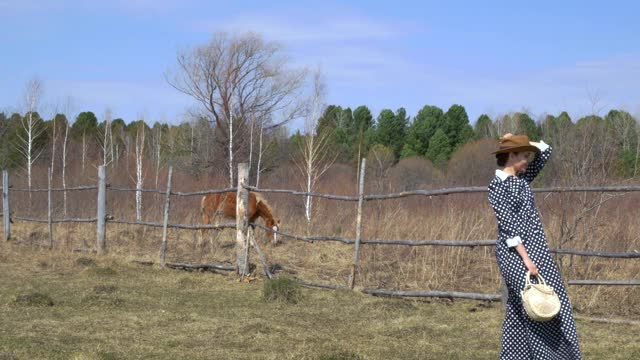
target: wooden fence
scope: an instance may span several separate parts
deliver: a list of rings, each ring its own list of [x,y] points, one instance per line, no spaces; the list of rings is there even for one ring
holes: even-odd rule
[[[175,268],[193,268],[235,271],[241,276],[249,275],[249,252],[251,243],[256,251],[266,275],[272,277],[267,260],[249,230],[249,224],[292,239],[303,241],[334,241],[353,246],[353,259],[347,284],[343,286],[311,282],[300,279],[295,279],[303,285],[335,289],[353,289],[356,285],[361,247],[373,244],[399,246],[445,246],[462,247],[495,246],[497,240],[473,240],[467,241],[362,239],[362,209],[365,201],[376,201],[401,198],[409,196],[438,196],[461,193],[487,192],[487,187],[470,187],[433,190],[419,190],[381,195],[364,195],[364,184],[366,160],[362,159],[357,196],[342,196],[310,192],[304,192],[281,189],[261,189],[246,185],[248,176],[248,165],[243,163],[238,165],[238,180],[236,188],[231,188],[191,192],[172,191],[172,167],[169,168],[166,190],[117,188],[108,185],[105,168],[101,165],[98,170],[98,184],[94,186],[83,186],[61,189],[51,187],[51,171],[49,171],[48,189],[14,189],[10,187],[8,171],[3,171],[3,209],[4,239],[9,240],[11,236],[10,227],[13,220],[29,222],[45,223],[49,224],[48,246],[53,247],[54,242],[52,224],[69,222],[82,223],[96,223],[96,250],[99,255],[107,252],[107,223],[138,225],[162,228],[162,238],[159,261],[160,265]],[[247,214],[249,191],[268,193],[285,193],[294,195],[318,197],[336,200],[357,202],[355,239],[331,236],[301,236],[269,228],[259,224],[249,223]],[[167,240],[167,228],[198,230],[232,228],[236,228],[236,239],[235,243],[236,265],[170,263],[166,262]],[[236,192],[236,223],[208,225],[176,224],[169,223],[171,196],[189,197],[224,192]],[[163,223],[115,219],[107,214],[107,191],[160,193],[165,196]],[[71,218],[53,219],[51,193],[59,191],[86,191],[97,190],[96,218]],[[48,192],[48,219],[39,219],[11,216],[9,190],[17,192]],[[410,291],[386,289],[365,289],[363,293],[409,297],[429,297],[462,298],[491,301],[505,300],[505,294],[489,294],[462,292],[436,291]],[[536,188],[533,192],[625,192],[640,191],[640,186],[613,186],[611,187],[570,187]],[[640,252],[620,253],[567,249],[551,249],[551,253],[595,257],[635,259],[640,258]],[[621,286],[640,285],[640,280],[569,280],[568,285],[604,285]],[[149,261],[140,263],[151,264]]]

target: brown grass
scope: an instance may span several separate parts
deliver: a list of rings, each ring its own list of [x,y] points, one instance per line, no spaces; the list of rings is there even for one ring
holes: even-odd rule
[[[378,288],[465,291],[498,293],[500,289],[500,275],[497,269],[492,247],[458,248],[367,245],[362,247],[360,272],[356,280],[358,286]],[[462,194],[443,197],[412,197],[395,200],[364,203],[363,238],[467,240],[492,239],[496,238],[496,220],[484,194]],[[625,194],[615,197],[594,193],[575,194],[541,194],[536,197],[550,246],[577,249],[628,252],[640,249],[640,224],[635,206],[640,198],[640,194]],[[284,243],[276,248],[263,242],[262,248],[269,262],[278,265],[282,274],[297,276],[306,280],[343,285],[347,283],[353,256],[353,246],[330,242],[306,243],[284,238]],[[304,235],[333,235],[355,238],[355,204],[314,198],[314,217],[312,223],[306,223],[302,198],[283,194],[265,194],[275,211],[275,217],[282,219],[282,231]],[[640,286],[568,286],[575,311],[588,315],[640,319]],[[208,232],[204,248],[197,247],[199,232],[187,230],[169,230],[167,261],[181,262],[212,262],[234,264],[234,231]],[[125,225],[109,224],[107,244],[111,255],[124,260],[134,259],[157,260],[161,241],[161,229]],[[557,259],[565,279],[637,279],[640,268],[637,259],[611,259],[558,255]],[[95,241],[95,226],[90,224],[55,224],[55,249],[69,252],[74,248],[93,248]],[[170,222],[194,224],[199,222],[199,197],[173,197]],[[12,204],[17,214],[45,217],[46,193],[33,194],[30,200],[25,193],[12,193]],[[344,182],[355,175],[348,167],[340,166],[318,187],[320,192],[354,195],[355,187]],[[46,225],[18,223],[12,227],[14,240],[20,244],[41,245],[47,242]],[[134,219],[134,193],[109,191],[108,213],[120,219]],[[78,192],[69,195],[70,217],[95,217],[94,192]],[[144,220],[160,222],[162,218],[163,195],[144,194]],[[225,185],[209,183],[205,178],[194,179],[182,174],[174,185],[175,191],[189,191]],[[262,187],[298,188],[293,176],[284,176],[281,171],[264,177]],[[402,188],[397,179],[388,184],[371,178],[365,189],[379,188],[385,191],[397,191]],[[120,174],[110,174],[112,184],[127,187],[132,185]],[[54,198],[56,215],[61,211],[61,193],[55,193]],[[255,231],[259,239],[265,239],[265,232],[259,229]],[[95,180],[88,176],[81,184]],[[252,262],[258,264],[258,258],[253,254]],[[163,173],[159,184],[164,184],[165,178]],[[428,167],[415,175],[430,171]],[[20,178],[13,182],[18,187]]]
[[[498,357],[502,309],[500,305],[468,301],[421,301],[381,298],[353,292],[303,288],[298,304],[262,300],[263,281],[238,282],[235,277],[209,273],[176,271],[132,264],[118,254],[102,257],[84,254],[73,254],[61,249],[48,250],[15,242],[0,244],[0,359],[121,359],[144,358],[175,359],[494,359]],[[585,359],[634,359],[640,357],[640,347],[637,342],[637,326],[597,324],[578,320],[577,326]],[[39,298],[50,299],[53,305],[15,301],[37,293]]]

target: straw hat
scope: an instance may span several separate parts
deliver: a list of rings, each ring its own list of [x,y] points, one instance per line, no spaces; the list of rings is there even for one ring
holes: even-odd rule
[[[501,138],[499,144],[499,149],[491,154],[497,154],[513,152],[524,152],[528,151],[533,152],[540,152],[539,148],[530,144],[528,136],[524,135],[514,135],[508,138]]]

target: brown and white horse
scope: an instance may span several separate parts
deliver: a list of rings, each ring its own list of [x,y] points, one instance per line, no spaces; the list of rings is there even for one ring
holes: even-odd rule
[[[223,218],[236,220],[236,192],[227,192],[223,193],[208,194],[201,199],[201,207],[202,223],[211,225],[216,215],[222,215]],[[248,216],[250,223],[254,223],[259,216],[264,220],[266,227],[278,232],[280,225],[280,220],[274,220],[272,209],[263,197],[259,194],[250,191],[249,196]],[[271,239],[273,245],[277,245],[277,233],[266,232]],[[204,229],[200,235],[204,235]]]

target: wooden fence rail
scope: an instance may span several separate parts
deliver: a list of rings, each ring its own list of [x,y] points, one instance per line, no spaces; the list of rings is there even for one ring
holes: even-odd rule
[[[415,190],[389,194],[377,195],[364,195],[364,201],[375,200],[385,200],[394,199],[412,196],[437,196],[467,193],[484,193],[488,191],[487,187],[459,187],[457,188],[450,188],[431,190]],[[537,193],[554,192],[633,192],[640,191],[640,186],[590,186],[588,187],[559,187],[533,188],[532,191]],[[284,193],[294,195],[298,195],[325,198],[336,200],[358,202],[359,196],[342,196],[311,192],[298,191],[286,189],[270,189],[258,188],[251,186],[245,186],[251,191],[263,193]]]
[[[174,224],[168,223],[167,226],[169,228],[184,229],[193,230],[206,230],[208,229],[219,230],[227,228],[235,228],[236,224],[232,223],[222,224],[200,225],[180,224]],[[106,222],[110,223],[121,224],[135,225],[139,225],[158,228],[164,228],[164,223],[151,222],[145,221],[133,221],[118,219],[110,219]]]
[[[51,219],[51,223],[92,223],[97,221],[97,218],[66,218],[62,219]],[[26,222],[41,223],[47,223],[50,221],[47,219],[40,219],[30,218],[24,217],[14,216],[10,219]]]
[[[604,285],[621,286],[640,285],[640,280],[569,280],[568,283],[570,285]]]
[[[490,246],[495,246],[497,240],[474,240],[460,241],[438,240],[393,240],[371,239],[362,239],[359,243],[367,245],[375,244],[409,246],[440,246],[463,247]],[[310,242],[317,241],[334,241],[346,244],[355,244],[355,240],[347,238],[341,237],[313,236],[300,236],[280,231],[277,231],[258,223],[251,223],[251,225],[292,239]],[[618,258],[640,258],[640,252],[620,253],[566,249],[550,249],[551,253],[567,254],[583,256]]]
[[[95,190],[99,187],[95,186],[78,186],[76,187],[63,188],[39,189],[31,189],[31,190],[24,188],[11,188],[11,191],[18,192],[27,192],[25,193],[34,192],[50,192],[48,191],[54,192],[77,191]]]

